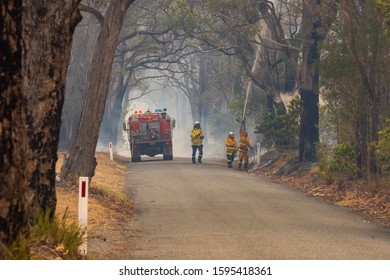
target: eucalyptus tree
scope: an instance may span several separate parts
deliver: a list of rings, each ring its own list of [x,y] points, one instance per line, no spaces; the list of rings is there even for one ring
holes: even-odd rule
[[[116,48],[122,24],[128,9],[135,0],[111,0],[104,15],[92,7],[84,6],[82,7],[95,15],[99,21],[100,25],[100,31],[91,67],[91,74],[80,120],[80,122],[76,138],[71,148],[62,168],[61,173],[62,178],[85,176],[91,178],[93,177],[97,163],[95,157],[95,152],[98,139],[100,126],[102,121],[107,98],[110,76]]]
[[[291,8],[297,3],[288,3],[278,0],[276,5],[270,1],[232,1],[226,0],[220,1],[208,1],[192,2],[192,4],[183,18],[192,23],[191,28],[184,29],[190,38],[191,37],[201,51],[205,53],[218,52],[238,58],[249,79],[244,79],[249,92],[252,84],[268,99],[267,105],[269,112],[285,113],[285,107],[281,99],[280,94],[287,91],[293,91],[296,87],[296,71],[298,64],[298,55],[300,51],[298,34],[299,26],[298,22],[301,16],[299,8]],[[242,90],[241,95],[246,93]],[[258,104],[259,108],[263,106]]]
[[[329,107],[338,118],[334,121],[339,127],[338,140],[354,144],[357,154],[356,163],[361,173],[376,173],[377,171],[374,143],[378,141],[378,132],[385,122],[385,118],[389,116],[390,97],[389,93],[390,85],[389,75],[390,63],[389,57],[390,43],[389,37],[386,33],[387,22],[385,18],[380,16],[382,12],[374,1],[367,1],[363,3],[342,0],[341,12],[337,18],[335,27],[332,31],[326,43],[326,52],[324,56],[323,73],[323,83],[325,90],[325,97]]]
[[[237,87],[232,91],[231,83],[242,85],[243,80],[242,71],[244,62],[238,59],[240,52],[245,52],[244,58],[252,54],[252,50],[246,48],[247,42],[245,35],[249,32],[250,26],[245,18],[253,10],[246,7],[248,1],[239,2],[235,1],[171,1],[168,6],[169,15],[178,28],[178,32],[186,37],[186,42],[192,46],[192,50],[178,67],[182,73],[178,75],[172,75],[169,79],[170,84],[180,89],[182,93],[186,95],[190,103],[193,119],[203,122],[203,128],[207,130],[208,124],[209,117],[216,111],[221,116],[228,112],[228,103],[242,93],[242,89]],[[235,64],[235,68],[241,70],[235,71],[234,79],[229,79],[232,73],[224,70],[234,70],[230,64]],[[222,73],[228,74],[224,83],[220,83]],[[230,66],[224,69],[219,66],[223,64]],[[231,10],[240,9],[232,15]],[[224,13],[219,12],[224,9]]]
[[[325,39],[329,31],[338,10],[337,5],[337,0],[327,1],[308,0],[303,2],[302,22],[301,27],[302,51],[302,61],[299,66],[298,87],[301,100],[301,109],[299,133],[299,155],[300,161],[316,161],[316,146],[319,140],[319,85],[320,71],[319,66],[322,47]]]
[[[62,120],[59,149],[69,150],[76,136],[82,108],[91,68],[92,59],[95,48],[99,30],[99,22],[94,16],[86,12],[82,12],[83,18],[76,28],[73,38],[72,50],[68,68],[65,98],[62,114]]]
[[[246,77],[245,70],[239,58],[235,56],[229,56],[219,53],[213,53],[215,54],[209,57],[210,73],[208,79],[208,88],[204,98],[209,107],[207,117],[210,128],[207,135],[213,136],[214,140],[237,126],[237,119],[241,119],[243,114],[242,110],[244,102],[243,94],[247,79]],[[257,106],[251,102],[247,109],[248,116],[252,117],[252,108]],[[251,98],[252,102],[255,99]]]
[[[61,120],[61,113],[64,100],[66,76],[71,49],[73,34],[76,26],[81,19],[78,7],[80,0],[46,0],[38,2],[31,0],[25,0],[23,4],[23,41],[24,45],[23,52],[23,90],[28,102],[27,115],[29,150],[29,186],[33,193],[33,206],[43,211],[50,210],[53,216],[56,205],[55,184],[55,172]]]
[[[261,28],[260,33],[252,42],[257,45],[257,53],[260,57],[258,68],[262,70],[260,73],[252,78],[255,83],[266,92],[267,100],[268,98],[267,106],[270,112],[276,112],[276,114],[285,114],[285,107],[279,95],[286,92],[294,92],[297,86],[296,75],[298,64],[298,59],[300,51],[299,22],[301,19],[301,10],[298,2],[294,1],[276,1],[258,0],[257,7],[261,15]]]
[[[161,78],[170,79],[173,75],[182,75],[179,65],[184,63],[184,58],[199,51],[193,48],[181,31],[181,27],[171,18],[164,1],[147,1],[145,2],[136,2],[132,7],[125,21],[121,35],[119,39],[114,69],[115,72],[111,80],[111,94],[110,100],[107,104],[106,114],[102,129],[102,135],[109,134],[115,143],[116,136],[117,136],[119,120],[122,108],[127,102],[124,98],[129,95],[132,89],[142,90],[141,96],[151,92],[148,88],[152,81]],[[151,10],[159,12],[151,13]]]
[[[50,210],[49,214],[53,216],[56,205],[55,182],[55,168],[57,157],[61,112],[64,96],[65,80],[74,29],[81,17],[78,9],[79,1],[75,0],[57,1],[27,1],[2,1],[0,5],[1,9],[2,54],[1,79],[1,95],[0,99],[1,123],[1,163],[0,180],[2,187],[0,200],[1,216],[0,226],[1,230],[0,237],[1,241],[13,241],[19,233],[26,225],[27,218],[31,219],[35,214]],[[4,251],[4,246],[0,246],[2,255]],[[23,40],[23,49],[20,45]]]
[[[189,12],[187,6],[175,1],[155,1],[143,3],[139,2],[134,4],[124,25],[117,50],[116,73],[112,80],[113,89],[112,102],[106,105],[109,113],[102,129],[106,129],[116,136],[117,125],[121,106],[125,92],[132,89],[137,81],[142,80],[144,86],[146,80],[151,80],[152,78],[165,77],[167,83],[181,90],[190,102],[194,120],[203,118],[211,112],[210,100],[215,100],[216,90],[210,91],[211,84],[208,80],[209,76],[213,74],[212,57],[224,52],[228,55],[229,49],[225,47],[219,47],[213,46],[189,35],[195,31],[200,32],[200,28],[204,28],[200,22],[199,17],[206,15],[197,14],[198,18]],[[150,13],[150,10],[158,10],[158,13]],[[218,94],[226,91],[220,88]]]
[[[267,91],[275,90],[274,98],[278,97],[278,93],[285,90],[290,91],[297,88],[301,99],[301,112],[299,124],[299,161],[316,161],[316,144],[319,139],[318,121],[319,91],[319,64],[323,41],[326,37],[337,11],[337,1],[322,1],[306,0],[301,3],[297,1],[278,1],[258,0],[257,4],[268,31],[260,36],[260,42],[264,48],[262,51],[265,55],[268,65],[263,62],[264,67],[273,75],[262,74],[266,79],[268,86]]]
[[[4,259],[7,252],[7,245],[16,239],[18,234],[24,231],[27,224],[28,216],[28,178],[27,159],[25,156],[28,152],[26,117],[27,104],[22,91],[22,7],[21,2],[7,1],[0,2],[0,43],[1,47],[0,54],[1,59],[0,72],[0,178],[0,259]]]

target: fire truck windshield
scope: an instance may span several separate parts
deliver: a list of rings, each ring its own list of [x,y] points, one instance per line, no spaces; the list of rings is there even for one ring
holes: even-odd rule
[[[159,122],[152,122],[150,123],[140,123],[140,132],[152,132],[150,131],[155,130],[157,132],[161,131],[160,130],[160,126]]]

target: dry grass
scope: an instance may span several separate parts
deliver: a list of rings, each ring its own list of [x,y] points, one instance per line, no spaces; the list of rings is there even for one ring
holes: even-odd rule
[[[89,189],[88,206],[88,236],[92,239],[102,239],[105,243],[106,237],[103,236],[112,228],[118,226],[118,224],[130,219],[132,214],[131,209],[132,209],[131,202],[126,194],[127,178],[127,173],[126,166],[117,161],[111,161],[108,154],[102,153],[97,153],[96,157],[98,164],[94,176],[91,181]],[[66,211],[70,222],[77,222],[78,216],[78,186],[57,186],[57,205],[56,214],[62,216]],[[57,172],[59,172],[62,165],[64,155],[61,153],[57,162]]]
[[[126,166],[123,165],[115,161],[111,161],[108,154],[102,153],[97,153],[96,156],[98,164],[96,169],[95,176],[92,178],[89,190],[89,221],[92,225],[96,223],[100,225],[102,220],[110,220],[114,215],[110,212],[118,210],[116,207],[125,205],[125,206],[129,207],[131,203],[126,194],[126,183],[127,175]],[[68,217],[77,220],[78,198],[78,186],[65,187],[59,186],[57,188],[57,211],[59,215],[63,214],[68,207]],[[63,162],[63,154],[59,154],[56,171],[59,172]]]

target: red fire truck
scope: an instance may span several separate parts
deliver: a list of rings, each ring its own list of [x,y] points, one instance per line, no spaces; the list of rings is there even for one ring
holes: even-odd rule
[[[141,155],[146,155],[153,157],[159,154],[163,154],[163,160],[173,160],[172,139],[172,131],[175,126],[175,120],[173,119],[167,114],[166,109],[158,109],[154,112],[148,111],[144,113],[137,109],[129,118],[126,124],[124,124],[124,128],[128,133],[128,139],[130,144],[131,156],[131,162],[137,162],[141,161]]]

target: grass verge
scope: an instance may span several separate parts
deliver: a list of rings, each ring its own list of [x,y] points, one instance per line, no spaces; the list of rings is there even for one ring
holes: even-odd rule
[[[68,219],[66,211],[61,217],[56,214],[52,220],[49,219],[49,211],[45,214],[36,215],[27,233],[20,236],[16,242],[9,247],[9,251],[6,259],[21,260],[33,259],[38,260],[63,259],[84,259],[78,252],[78,248],[82,243],[82,237],[76,224]]]
[[[91,181],[89,189],[88,206],[88,248],[92,247],[92,250],[88,249],[88,253],[87,257],[80,256],[76,250],[80,245],[81,239],[77,224],[78,222],[78,186],[74,185],[65,187],[60,185],[56,185],[57,203],[55,218],[54,222],[50,223],[45,216],[39,218],[33,223],[35,224],[28,236],[20,237],[24,240],[19,240],[18,244],[27,244],[24,246],[14,246],[10,252],[10,258],[17,259],[76,259],[95,258],[93,252],[94,240],[101,240],[106,241],[107,238],[103,236],[102,232],[109,230],[119,222],[122,222],[130,219],[132,215],[132,203],[126,194],[127,178],[127,169],[125,165],[115,161],[111,161],[108,154],[104,153],[97,153],[96,157],[98,164],[94,176]],[[59,157],[56,169],[59,174],[63,161],[64,153],[59,153]],[[26,246],[31,246],[31,255],[27,254]]]

